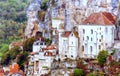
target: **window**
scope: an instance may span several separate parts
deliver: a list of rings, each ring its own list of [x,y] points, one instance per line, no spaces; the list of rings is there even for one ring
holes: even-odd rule
[[[83,36],[83,40],[84,42],[84,38]]]
[[[101,39],[99,39],[99,42],[101,42]]]
[[[114,28],[112,28],[112,36],[114,33]]]
[[[108,32],[108,28],[106,26],[105,32],[106,30],[106,34]]]
[[[107,43],[104,44],[107,46]]]
[[[70,56],[73,57],[73,55]]]
[[[67,55],[64,56],[67,57]]]
[[[73,42],[72,43],[73,45]]]
[[[90,46],[90,50],[92,53],[92,46]]]
[[[43,43],[40,43],[40,45],[43,45]]]
[[[91,42],[93,40],[91,37]]]
[[[82,46],[82,51],[84,51],[84,46]]]
[[[85,34],[85,30],[83,28],[83,34]]]
[[[36,45],[39,45],[39,43],[36,43]]]
[[[91,30],[91,34],[93,34],[93,30]]]
[[[101,35],[101,39],[103,39],[103,35]]]
[[[101,26],[100,29],[101,31]]]
[[[89,37],[87,35],[87,40],[89,40]]]
[[[99,50],[101,50],[101,46],[99,44]]]

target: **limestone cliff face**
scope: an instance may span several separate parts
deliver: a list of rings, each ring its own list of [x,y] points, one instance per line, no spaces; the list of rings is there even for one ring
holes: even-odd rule
[[[60,15],[64,16],[65,20],[64,18],[65,22],[64,29],[67,30],[69,30],[74,29],[72,28],[79,24],[82,24],[82,21],[92,13],[104,11],[109,12],[111,12],[111,7],[110,3],[111,5],[111,0],[56,0],[56,3],[58,3],[56,7],[59,7],[55,9],[58,10],[57,13],[57,15]],[[64,4],[64,9],[63,7]]]
[[[74,29],[72,28],[79,24],[82,24],[82,21],[92,13],[104,11],[113,13],[114,15],[113,11],[114,13],[116,6],[117,8],[117,4],[118,0],[114,1],[108,0],[49,0],[48,4],[48,8],[45,12],[44,20],[42,21],[41,22],[38,18],[38,11],[41,11],[40,7],[43,0],[31,0],[30,6],[29,4],[26,14],[27,12],[28,22],[28,23],[25,30],[25,37],[29,38],[30,37],[35,35],[36,31],[40,31],[43,32],[43,36],[49,38],[50,36],[50,27],[52,23],[51,22],[52,18],[58,18],[58,17],[63,19],[64,21],[64,28],[65,30],[69,30]]]
[[[28,21],[27,20],[27,25],[25,31],[25,38],[28,38],[35,35],[36,31],[39,31],[39,21],[37,15],[39,10],[42,10],[40,8],[41,0],[31,0],[31,2],[29,6],[28,7],[26,12]]]

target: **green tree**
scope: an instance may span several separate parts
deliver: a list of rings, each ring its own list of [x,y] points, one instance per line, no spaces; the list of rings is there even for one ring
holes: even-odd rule
[[[29,38],[23,42],[23,50],[28,52],[32,52],[32,47],[35,40],[35,37],[30,37],[32,38]]]
[[[10,64],[11,57],[10,56],[10,55],[9,52],[5,53],[2,57],[1,63],[2,65],[6,65]]]
[[[44,38],[46,39],[44,40],[46,44],[46,45],[50,45],[52,42],[53,41],[48,38]]]
[[[81,69],[74,69],[74,76],[84,76],[83,70]]]
[[[0,57],[2,57],[4,53],[8,51],[9,50],[9,46],[6,44],[2,44],[0,47]]]
[[[16,59],[16,56],[22,51],[20,47],[17,46],[15,47],[10,50],[9,51],[11,59],[14,59],[12,60]]]
[[[111,56],[112,55],[114,55],[116,51],[116,49],[112,50]]]
[[[25,66],[23,65],[28,63],[28,52],[24,51],[22,53],[21,51],[21,55],[20,53],[18,57],[17,59],[18,59],[17,63],[18,63],[20,67]]]
[[[89,73],[89,74],[86,75],[88,76],[94,76],[93,73]]]
[[[97,57],[98,62],[100,65],[104,65],[104,62],[105,64],[108,56],[108,52],[105,50],[101,50],[103,51],[100,51]]]
[[[49,0],[43,0],[43,1],[40,8],[46,11],[48,7],[47,3],[48,3]]]

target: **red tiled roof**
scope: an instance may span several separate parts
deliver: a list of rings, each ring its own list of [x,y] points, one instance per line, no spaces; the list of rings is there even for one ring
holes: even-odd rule
[[[65,31],[62,33],[62,37],[68,37],[71,33],[71,31]]]
[[[56,49],[55,45],[51,45],[46,48],[48,49]]]
[[[34,52],[30,52],[30,55],[34,55],[36,53]]]
[[[9,45],[14,46],[23,46],[23,42],[13,42]]]
[[[47,52],[43,55],[46,56],[56,56],[51,52]]]
[[[58,15],[57,18],[63,20],[65,19],[64,16],[60,15]]]
[[[115,23],[115,18],[111,13],[105,12],[101,12],[97,13],[94,13],[92,14],[81,23],[86,24],[90,24],[103,25],[114,25]]]
[[[52,50],[56,49],[55,45],[51,45],[45,48],[42,48],[42,50],[39,50],[43,52],[43,51]]]

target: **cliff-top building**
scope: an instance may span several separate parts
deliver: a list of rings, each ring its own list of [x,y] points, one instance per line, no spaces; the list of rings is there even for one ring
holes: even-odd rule
[[[99,51],[104,50],[105,50],[110,47],[113,47],[114,43],[114,36],[115,32],[114,34],[115,28],[115,20],[114,15],[113,17],[110,13],[106,12],[102,12],[98,13],[94,13],[92,14],[87,18],[83,21],[83,24],[78,26],[78,31],[80,39],[80,56],[84,58],[96,58],[99,52]]]

